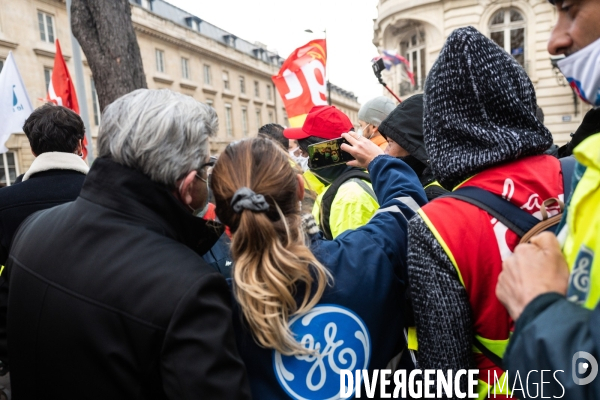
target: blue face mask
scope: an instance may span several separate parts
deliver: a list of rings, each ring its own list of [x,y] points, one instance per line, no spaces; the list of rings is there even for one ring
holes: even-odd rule
[[[558,66],[575,92],[578,94],[581,99],[595,107],[600,106],[600,38],[583,49],[559,61]]]

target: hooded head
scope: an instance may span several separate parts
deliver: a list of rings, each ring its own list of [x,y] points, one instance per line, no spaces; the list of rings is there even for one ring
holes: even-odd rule
[[[456,29],[448,39],[428,76],[425,87],[424,106],[424,140],[433,173],[444,187],[452,188],[474,174],[495,165],[530,155],[541,154],[552,144],[552,135],[536,117],[536,97],[533,85],[524,70],[511,55],[472,27]]]
[[[425,165],[429,165],[429,158],[425,149],[423,137],[423,94],[418,94],[408,98],[397,106],[381,124],[378,131],[387,139],[391,139],[405,150],[412,156]]]

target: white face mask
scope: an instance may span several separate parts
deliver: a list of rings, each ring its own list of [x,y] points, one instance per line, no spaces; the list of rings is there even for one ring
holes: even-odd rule
[[[209,203],[207,202],[205,206],[202,208],[197,210],[193,210],[193,215],[200,218],[204,218],[208,210]]]
[[[357,132],[358,136],[361,136],[366,138],[370,140],[372,138],[373,134],[372,134],[368,137],[365,136],[365,129],[371,124],[367,124],[364,129],[361,127],[358,128]]]
[[[582,49],[558,62],[558,66],[567,79],[569,83],[582,100],[596,107],[600,106],[600,39],[599,39]]]
[[[297,147],[289,151],[290,156],[302,169],[304,173],[308,168],[308,157],[296,156],[295,153],[300,149]]]

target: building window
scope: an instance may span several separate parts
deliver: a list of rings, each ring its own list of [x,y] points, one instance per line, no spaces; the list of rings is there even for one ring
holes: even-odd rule
[[[256,111],[256,118],[257,130],[261,128],[259,127],[262,127],[262,118],[261,111],[262,110],[258,109]]]
[[[229,138],[233,136],[233,125],[232,112],[232,108],[231,104],[227,103],[225,104],[226,134]]]
[[[182,76],[183,79],[190,79],[189,60],[190,59],[185,58],[181,58]]]
[[[504,9],[500,10],[494,14],[490,21],[489,27],[490,33],[490,38],[501,47],[514,57],[521,66],[525,67],[525,27],[526,23],[522,14],[514,8],[509,9]]]
[[[190,16],[185,18],[186,24],[188,27],[198,32],[202,31],[201,30],[201,22],[202,22],[199,18]]]
[[[273,98],[272,93],[272,86],[269,84],[268,83],[266,87],[267,95],[267,99],[268,101],[272,101]]]
[[[209,106],[215,108],[213,107],[214,101],[212,99],[206,99],[205,103]]]
[[[405,56],[410,66],[410,71],[413,75],[414,81],[414,85],[410,85],[410,79],[407,75],[403,77],[404,85],[401,84],[401,95],[416,91],[421,91],[423,90],[426,77],[426,68],[425,33],[420,28],[408,34],[401,43],[402,52]],[[405,70],[401,73],[405,74]]]
[[[153,9],[152,4],[153,0],[134,0],[136,4],[140,5],[144,8],[152,11]]]
[[[235,45],[237,37],[233,35],[229,34],[225,35],[224,34],[223,38],[225,42],[228,46],[236,48],[235,47]]]
[[[94,122],[95,126],[98,126],[100,121],[100,110],[98,98],[94,80],[92,76],[90,79],[91,83],[91,91],[93,106],[93,110]]]
[[[244,94],[246,93],[245,78],[242,76],[239,77],[240,87],[240,93]]]
[[[283,116],[284,120],[284,125],[285,127],[289,127],[289,121],[288,116],[286,112],[285,111]]]
[[[38,11],[38,22],[40,34],[40,39],[45,42],[54,43],[55,34],[54,33],[54,17],[50,15],[40,11]]]
[[[269,123],[273,123],[274,122],[273,115],[274,115],[272,111],[269,111],[268,114],[268,121]]]
[[[16,156],[14,152],[10,151],[0,155],[3,162],[2,168],[0,170],[0,187],[9,186],[15,181],[19,173],[18,168],[16,161]]]
[[[222,75],[224,88],[225,90],[229,90],[230,89],[229,74],[227,71],[223,71],[223,73]]]
[[[156,70],[159,72],[163,73],[165,72],[164,55],[164,51],[156,49]]]
[[[248,125],[248,116],[247,109],[246,107],[242,107],[241,111],[242,113],[242,121],[243,135],[246,136],[248,135],[248,130],[249,132]]]
[[[259,98],[260,96],[260,86],[258,81],[254,81],[254,93],[255,97]]]
[[[210,65],[207,65],[205,64],[203,69],[204,73],[204,83],[208,85],[211,85],[212,82],[211,69]]]
[[[52,74],[52,68],[45,67],[44,69],[45,87],[45,93],[47,93],[50,85]]]

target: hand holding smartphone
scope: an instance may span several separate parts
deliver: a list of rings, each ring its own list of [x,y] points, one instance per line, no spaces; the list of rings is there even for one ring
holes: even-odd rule
[[[384,152],[379,146],[375,145],[372,141],[361,136],[357,137],[351,132],[342,134],[342,137],[348,141],[340,147],[344,151],[351,154],[354,160],[347,163],[349,166],[362,168],[366,169],[372,160],[378,156],[384,154]]]

